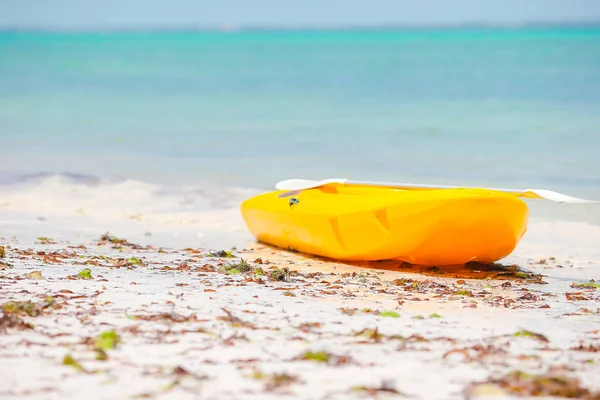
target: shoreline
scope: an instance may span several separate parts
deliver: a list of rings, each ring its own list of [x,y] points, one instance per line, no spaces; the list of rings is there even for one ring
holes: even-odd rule
[[[16,310],[8,321],[4,316],[0,336],[0,359],[8,376],[0,385],[0,394],[5,398],[186,398],[342,398],[397,397],[400,393],[417,398],[438,400],[511,396],[509,387],[532,387],[535,377],[561,376],[560,390],[579,390],[583,393],[599,393],[600,383],[595,378],[600,371],[600,291],[592,280],[599,282],[600,253],[593,236],[584,237],[571,226],[574,241],[546,234],[547,225],[535,225],[514,253],[488,271],[482,266],[450,270],[425,270],[390,262],[347,264],[279,250],[256,243],[233,250],[192,247],[167,231],[148,236],[130,229],[129,236],[102,237],[102,232],[77,236],[65,229],[65,241],[52,238],[5,238],[0,241],[6,252],[0,272],[0,288],[4,310],[9,302]],[[78,275],[88,267],[91,280]],[[119,338],[98,340],[101,333]],[[29,301],[34,303],[27,308],[17,306]]]

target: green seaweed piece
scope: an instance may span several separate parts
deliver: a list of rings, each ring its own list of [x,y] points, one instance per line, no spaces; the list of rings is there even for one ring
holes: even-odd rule
[[[67,354],[63,359],[63,360],[62,364],[65,365],[70,366],[74,368],[79,371],[84,372],[85,370],[82,365],[71,356],[72,355]]]
[[[257,276],[264,276],[265,274],[264,270],[261,268],[259,267],[254,270],[254,275]]]
[[[470,290],[462,289],[455,292],[455,295],[464,296],[473,297],[473,294]]]
[[[600,284],[592,281],[584,283],[573,283],[571,286],[571,287],[576,288],[589,288],[600,289]]]
[[[108,359],[108,355],[106,352],[106,351],[98,349],[98,350],[95,351],[96,353],[95,359],[101,361],[105,361]]]
[[[101,333],[96,339],[94,345],[94,349],[103,351],[115,348],[118,343],[120,343],[121,339],[119,335],[114,331],[106,331]]]
[[[529,337],[545,342],[549,342],[548,338],[545,335],[533,332],[528,330],[522,329],[513,334],[513,336],[520,337]]]
[[[400,318],[400,314],[398,312],[394,311],[385,311],[379,314],[382,318],[383,317]]]
[[[300,356],[300,358],[306,360],[310,360],[318,362],[325,363],[329,361],[332,355],[326,352],[322,351],[317,352],[307,351],[307,352]]]
[[[433,313],[429,315],[429,318],[443,318],[442,316],[436,313]]]
[[[139,258],[133,257],[129,258],[128,257],[126,261],[131,265],[142,265],[142,262]]]
[[[92,271],[88,268],[85,268],[78,273],[78,278],[83,279],[93,279],[91,272]]]

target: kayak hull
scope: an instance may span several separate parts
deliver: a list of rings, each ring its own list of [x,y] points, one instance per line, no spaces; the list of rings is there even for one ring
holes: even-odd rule
[[[344,261],[368,261],[394,259],[418,265],[455,265],[474,261],[489,263],[499,260],[511,253],[527,230],[528,209],[526,203],[512,194],[480,189],[409,190],[330,185],[298,192],[275,191],[256,196],[243,202],[241,208],[242,215],[250,231],[258,241],[281,248]]]

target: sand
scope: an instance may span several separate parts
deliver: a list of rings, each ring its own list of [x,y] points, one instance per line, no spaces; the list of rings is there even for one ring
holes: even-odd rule
[[[286,252],[257,244],[243,236],[228,238],[237,248],[212,248],[196,245],[210,242],[208,235],[199,235],[191,229],[160,230],[125,221],[120,224],[67,218],[49,228],[44,222],[0,213],[7,236],[0,241],[6,253],[0,260],[0,297],[4,310],[0,327],[0,399],[114,399],[119,398],[196,399],[329,399],[409,397],[419,399],[512,398],[519,389],[524,394],[575,394],[580,398],[597,398],[600,387],[600,289],[578,285],[600,280],[600,228],[578,223],[557,223],[550,221],[532,221],[528,234],[514,253],[494,268],[475,266],[453,269],[426,269],[388,262],[347,264]],[[242,260],[248,261],[251,271],[230,270]],[[113,227],[120,234],[101,240],[106,226]],[[78,274],[88,267],[91,277],[85,279]],[[555,379],[536,380],[538,375]]]

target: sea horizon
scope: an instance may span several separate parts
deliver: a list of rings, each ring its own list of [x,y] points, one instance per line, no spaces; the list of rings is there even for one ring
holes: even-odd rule
[[[193,24],[135,25],[79,26],[75,25],[70,27],[64,26],[41,25],[31,26],[0,26],[0,33],[11,32],[37,33],[110,33],[149,32],[243,32],[264,31],[268,32],[279,31],[301,32],[308,31],[398,31],[455,30],[516,30],[539,29],[575,29],[596,28],[600,27],[600,20],[583,20],[569,22],[559,21],[555,22],[539,21],[520,21],[500,23],[484,22],[438,23],[434,24],[414,23],[351,24],[236,24],[225,21],[221,24]]]

